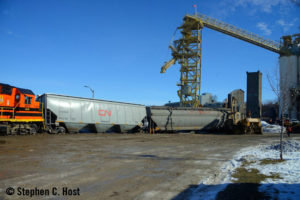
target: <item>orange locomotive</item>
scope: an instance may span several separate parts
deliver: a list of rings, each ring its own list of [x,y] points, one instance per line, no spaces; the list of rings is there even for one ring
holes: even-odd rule
[[[21,88],[14,87],[9,85],[0,83],[0,132],[8,135],[15,134],[34,134],[42,129],[44,122],[42,110],[40,103],[35,101],[35,97],[34,93],[30,90]]]

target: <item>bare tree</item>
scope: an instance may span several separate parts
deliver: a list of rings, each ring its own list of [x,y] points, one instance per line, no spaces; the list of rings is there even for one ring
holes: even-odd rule
[[[285,113],[287,112],[289,97],[288,83],[287,74],[280,74],[280,72],[279,65],[278,64],[274,71],[274,73],[271,77],[267,72],[267,78],[270,86],[275,95],[276,95],[279,106],[279,113],[281,121],[280,143],[280,159],[283,160],[283,154],[282,156],[283,146],[283,135],[284,129]]]

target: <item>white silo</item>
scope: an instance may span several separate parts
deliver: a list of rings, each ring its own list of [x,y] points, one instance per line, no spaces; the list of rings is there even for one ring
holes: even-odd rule
[[[281,51],[283,52],[279,58],[280,68],[280,114],[283,113],[287,117],[291,119],[300,119],[300,33],[295,35],[282,37],[283,41]]]

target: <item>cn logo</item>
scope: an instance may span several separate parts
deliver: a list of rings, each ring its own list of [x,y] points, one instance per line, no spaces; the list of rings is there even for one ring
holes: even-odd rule
[[[111,117],[111,111],[109,110],[110,111],[106,110],[98,110],[98,115],[101,116],[105,116],[103,117],[107,116]]]

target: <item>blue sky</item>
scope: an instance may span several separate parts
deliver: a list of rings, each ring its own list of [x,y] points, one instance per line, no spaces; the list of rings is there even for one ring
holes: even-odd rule
[[[174,65],[164,74],[160,74],[160,69],[163,63],[171,57],[168,46],[176,28],[181,25],[183,16],[188,13],[193,15],[194,9],[191,5],[196,4],[199,12],[260,35],[279,42],[281,36],[300,32],[300,4],[298,0],[225,0],[221,1],[213,0],[209,1],[181,0],[129,0],[125,1],[109,0],[105,1],[85,0],[0,0],[0,54],[1,82],[21,87],[32,89],[36,94],[53,93],[84,97],[91,97],[91,92],[83,85],[88,85],[94,89],[96,98],[102,99],[153,105],[160,105],[170,101],[178,101],[176,84],[179,80],[179,64]],[[246,71],[250,72],[260,70],[263,74],[263,101],[275,99],[266,78],[266,73],[272,73],[278,65],[278,55],[274,53],[223,34],[204,28],[203,33],[202,85],[201,92],[209,92],[217,96],[219,101],[223,101],[232,90],[237,89],[246,90]],[[176,34],[177,39],[181,34]]]

